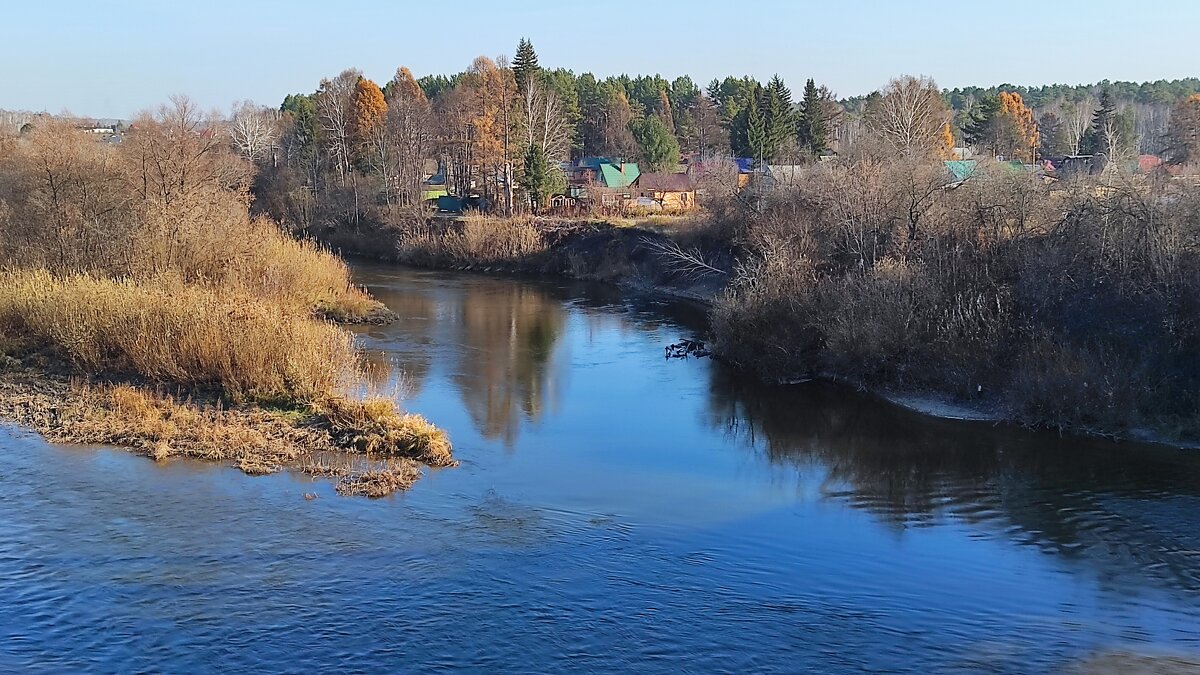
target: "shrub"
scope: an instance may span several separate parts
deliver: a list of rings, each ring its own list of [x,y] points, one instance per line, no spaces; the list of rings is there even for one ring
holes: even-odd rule
[[[26,350],[45,350],[67,359],[82,372],[139,376],[152,381],[194,387],[217,387],[233,398],[303,401],[328,394],[354,375],[356,362],[351,336],[339,328],[241,292],[222,291],[184,283],[176,277],[167,276],[141,281],[108,279],[85,275],[58,277],[44,270],[12,272],[0,275],[0,331],[23,344]]]

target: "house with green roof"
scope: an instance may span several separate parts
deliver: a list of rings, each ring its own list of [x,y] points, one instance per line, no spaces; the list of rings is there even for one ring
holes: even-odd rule
[[[607,163],[600,165],[599,183],[610,189],[627,189],[636,182],[640,175],[639,164],[629,162],[623,162],[619,164]]]

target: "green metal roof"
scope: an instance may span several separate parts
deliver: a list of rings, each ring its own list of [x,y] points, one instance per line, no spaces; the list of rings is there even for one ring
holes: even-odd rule
[[[969,177],[974,171],[977,164],[976,160],[952,160],[945,162],[945,166],[954,176],[956,180],[961,181]]]
[[[632,185],[640,175],[640,170],[637,163],[626,162],[622,165],[616,165],[608,163],[600,165],[601,178],[604,185],[609,188],[626,188]]]

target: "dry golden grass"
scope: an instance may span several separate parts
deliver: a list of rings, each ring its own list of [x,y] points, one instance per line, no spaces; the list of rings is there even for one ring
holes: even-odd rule
[[[371,498],[380,498],[409,488],[420,476],[420,471],[413,461],[404,461],[385,468],[350,473],[342,477],[336,484],[336,491],[343,496],[365,496]]]
[[[531,217],[500,218],[479,216],[469,216],[452,223],[428,225],[424,223],[412,224],[398,236],[398,256],[407,262],[456,266],[521,266],[547,251],[548,244],[544,232]]]
[[[416,458],[431,466],[452,466],[456,464],[453,458],[451,445],[446,434],[419,415],[400,413],[393,400],[385,398],[370,398],[361,401],[342,397],[330,397],[313,405],[314,413],[325,420],[339,447],[353,447],[367,454]]]
[[[198,402],[128,385],[93,385],[40,376],[30,371],[13,371],[0,376],[0,417],[36,429],[51,441],[121,446],[159,461],[180,457],[228,463],[250,475],[263,475],[289,469],[336,480],[339,494],[378,497],[410,487],[421,475],[418,461],[437,467],[455,466],[445,434],[418,416],[398,414],[394,401],[377,400],[365,402],[331,399],[320,409],[296,415],[251,406],[225,407],[216,402]]]
[[[227,292],[183,283],[173,276],[140,283],[78,275],[61,278],[41,270],[0,274],[0,331],[24,342],[29,349],[49,350],[66,357],[80,370],[88,374],[107,373],[139,376],[151,381],[197,387],[218,387],[234,399],[285,400],[309,400],[331,393],[355,373],[356,362],[351,335],[334,326],[240,292]]]

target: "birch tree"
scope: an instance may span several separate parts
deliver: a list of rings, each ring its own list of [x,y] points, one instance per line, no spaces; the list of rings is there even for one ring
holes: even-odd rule
[[[939,147],[943,125],[949,121],[950,113],[934,81],[926,77],[903,76],[889,82],[877,104],[869,111],[868,126],[897,152],[903,154],[930,154]]]
[[[334,78],[322,80],[316,98],[316,105],[320,131],[327,152],[337,172],[340,186],[345,188],[352,169],[352,153],[354,122],[354,103],[358,80],[363,75],[356,69],[347,69]]]

